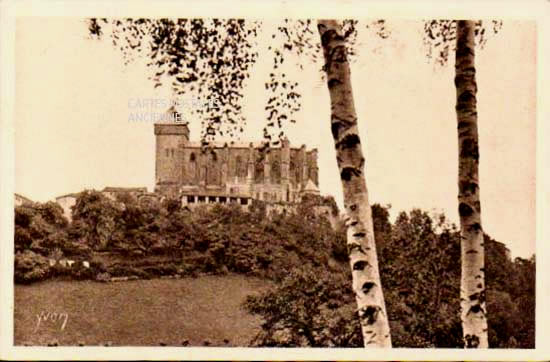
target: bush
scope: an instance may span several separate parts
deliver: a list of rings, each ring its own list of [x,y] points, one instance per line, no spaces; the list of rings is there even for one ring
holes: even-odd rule
[[[19,206],[15,208],[15,226],[14,241],[16,253],[32,248],[36,251],[41,252],[43,248],[62,247],[66,241],[66,237],[65,230],[68,224],[67,220],[63,215],[63,210],[59,205],[53,202],[35,203],[28,205]]]
[[[15,266],[14,277],[16,283],[29,283],[44,280],[48,278],[51,275],[52,271],[47,258],[30,250],[26,250],[20,253],[16,253],[14,261]]]
[[[252,346],[307,347],[335,346],[344,347],[357,347],[361,346],[360,330],[353,305],[354,299],[348,288],[350,281],[343,275],[333,274],[319,268],[304,267],[290,271],[280,284],[274,289],[257,296],[248,297],[245,306],[250,312],[261,315],[264,320],[261,331],[252,342]]]
[[[16,252],[20,252],[30,248],[31,245],[33,240],[28,229],[22,226],[16,224],[15,226],[14,235],[14,242],[15,250]]]

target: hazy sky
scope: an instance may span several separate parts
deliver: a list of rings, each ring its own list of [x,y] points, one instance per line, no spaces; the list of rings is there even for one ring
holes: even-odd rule
[[[167,87],[154,89],[143,60],[124,65],[121,55],[107,39],[100,41],[89,39],[84,19],[68,18],[18,19],[16,38],[16,191],[34,200],[45,201],[65,193],[108,186],[154,186],[154,139],[152,122],[129,122],[137,99],[169,99],[171,94]],[[413,21],[388,21],[391,36],[385,40],[377,39],[361,28],[357,62],[352,65],[352,80],[361,136],[367,160],[367,179],[371,203],[391,204],[393,218],[400,211],[416,207],[445,213],[451,221],[458,223],[457,202],[457,145],[453,61],[445,67],[438,67],[428,61],[422,41],[422,23]],[[533,22],[505,22],[501,32],[476,54],[480,143],[480,178],[483,227],[488,234],[507,245],[515,256],[529,257],[535,250],[535,131],[536,29]],[[333,195],[341,205],[342,195],[330,131],[330,110],[326,86],[320,79],[319,63],[307,67],[301,72],[289,70],[300,84],[303,95],[302,106],[297,125],[288,126],[287,133],[292,144],[319,148],[320,192]],[[266,96],[263,89],[270,63],[261,55],[247,88],[245,110],[248,126],[241,140],[260,140],[266,116],[263,109]],[[191,139],[198,140],[198,120],[191,119]],[[156,113],[161,109],[144,109]]]

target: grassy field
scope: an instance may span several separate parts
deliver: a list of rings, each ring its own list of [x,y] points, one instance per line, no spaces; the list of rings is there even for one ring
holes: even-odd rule
[[[181,345],[184,340],[188,340],[190,345],[202,345],[206,339],[214,346],[226,346],[225,338],[231,346],[246,346],[249,340],[259,331],[261,320],[247,313],[241,306],[247,295],[257,293],[266,288],[265,281],[237,275],[222,276],[206,276],[197,278],[140,280],[105,284],[91,281],[66,281],[54,280],[28,285],[15,285],[15,344],[45,345],[55,340],[61,345],[77,345],[82,342],[88,345],[102,345],[110,341],[114,346],[129,345],[158,346],[161,342],[170,345]]]

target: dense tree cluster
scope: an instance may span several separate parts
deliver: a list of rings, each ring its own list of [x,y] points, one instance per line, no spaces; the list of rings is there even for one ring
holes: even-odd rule
[[[264,203],[256,202],[247,211],[236,205],[227,206],[219,205],[190,209],[182,208],[179,201],[171,199],[154,199],[141,202],[128,195],[121,195],[114,201],[95,191],[82,192],[73,207],[73,219],[69,224],[62,214],[62,210],[57,205],[55,210],[62,223],[51,224],[44,221],[41,211],[45,206],[40,204],[16,208],[16,230],[15,241],[17,254],[28,251],[50,258],[59,259],[55,253],[74,259],[100,259],[96,256],[105,253],[115,254],[119,256],[116,270],[100,265],[98,272],[108,272],[115,276],[137,274],[147,276],[131,268],[153,266],[154,257],[167,257],[163,260],[177,260],[177,264],[163,272],[153,272],[151,276],[183,270],[181,274],[238,272],[278,280],[290,269],[304,261],[317,266],[327,262],[331,247],[341,235],[331,229],[328,221],[314,212],[311,207],[300,209],[300,214],[271,212],[268,219]],[[322,198],[318,200],[307,200],[307,206],[316,201],[331,204],[330,199]],[[321,257],[315,249],[323,250]],[[128,269],[122,270],[125,265]]]
[[[459,233],[455,226],[448,223],[443,215],[432,216],[425,212],[417,209],[408,213],[402,212],[393,224],[389,220],[388,208],[373,204],[373,218],[380,259],[381,274],[392,334],[392,342],[395,347],[437,347],[444,348],[463,347],[459,298],[460,276],[460,240]],[[265,320],[264,329],[255,342],[257,346],[362,346],[359,324],[355,320],[354,297],[349,287],[351,279],[347,270],[329,270],[325,267],[312,270],[308,265],[294,270],[276,289],[258,297],[250,298],[247,305],[250,310],[263,316]],[[485,235],[487,278],[487,299],[489,322],[489,343],[492,348],[534,348],[535,308],[535,258],[510,260],[504,245]],[[341,243],[332,247],[332,257],[341,262],[346,260],[345,244]]]
[[[258,346],[362,346],[361,330],[358,323],[343,229],[333,230],[325,218],[314,213],[310,205],[314,200],[306,200],[298,213],[275,213],[267,219],[264,204],[256,203],[247,211],[240,208],[218,205],[208,208],[182,209],[177,201],[168,199],[143,202],[124,194],[112,201],[94,190],[82,193],[73,209],[73,219],[70,223],[63,217],[61,208],[54,203],[20,206],[15,209],[15,282],[30,282],[61,275],[79,278],[97,278],[104,275],[149,278],[164,275],[196,276],[203,273],[220,274],[231,272],[266,278],[274,283],[275,289],[247,301],[246,308],[264,318],[263,330],[251,344]],[[420,210],[400,213],[395,222],[390,221],[388,207],[373,205],[372,210],[383,283],[394,346],[399,347],[462,347],[462,334],[459,314],[460,258],[459,234],[455,226],[448,223],[443,215],[432,215]],[[490,347],[534,348],[535,313],[535,258],[510,260],[505,246],[485,235],[488,320]],[[51,267],[47,260],[62,257],[91,261],[88,272],[63,270],[60,266]],[[105,252],[117,256],[116,262],[109,264],[97,256]],[[320,200],[331,206],[330,200]]]

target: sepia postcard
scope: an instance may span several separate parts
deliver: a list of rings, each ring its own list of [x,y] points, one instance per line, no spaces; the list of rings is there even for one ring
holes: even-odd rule
[[[549,127],[550,2],[284,1],[5,1],[0,1],[1,30],[0,185],[1,276],[0,359],[12,359],[353,360],[546,360],[550,359],[549,277]]]

